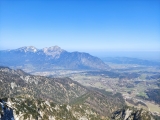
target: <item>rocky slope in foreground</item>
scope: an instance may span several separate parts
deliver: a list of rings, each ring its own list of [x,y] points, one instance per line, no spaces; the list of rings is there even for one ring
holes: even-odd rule
[[[21,70],[15,70],[8,68],[4,67],[0,67],[0,98],[11,98],[20,99],[20,101],[24,99],[35,100],[35,101],[39,100],[52,102],[56,104],[67,104],[72,106],[73,105],[82,105],[89,106],[90,109],[95,112],[99,115],[102,116],[109,117],[113,111],[121,107],[125,104],[121,94],[115,94],[107,93],[106,91],[106,95],[96,90],[92,89],[91,90],[72,80],[68,78],[53,78],[38,76],[31,75],[26,73]]]
[[[38,49],[32,46],[28,46],[30,47],[24,47],[13,50],[6,50],[0,51],[0,65],[3,66],[7,66],[15,68],[20,68],[25,70],[36,71],[52,70],[59,69],[69,69],[73,70],[78,69],[109,69],[109,66],[107,65],[100,59],[87,53],[77,52],[68,52],[64,50],[57,46],[47,47],[42,49]]]
[[[125,105],[125,103],[121,95],[122,94],[114,94],[110,93],[100,90],[92,88],[87,88],[72,80],[68,78],[51,78],[31,75],[26,73],[21,70],[15,70],[8,68],[4,67],[0,67],[0,112],[1,116],[0,120],[5,120],[5,118],[10,117],[10,120],[13,115],[16,120],[22,120],[26,119],[31,120],[71,120],[97,120],[118,119],[112,116],[112,113]],[[134,120],[140,120],[139,118]],[[122,119],[123,120],[123,116]]]
[[[0,102],[3,107],[0,106],[0,120],[26,120],[24,119],[31,120],[159,120],[160,117],[153,117],[150,112],[146,111],[142,109],[133,108],[129,107],[124,107],[113,112],[111,117],[103,116],[91,109],[90,106],[88,106],[84,104],[76,104],[72,105],[64,104],[56,104],[52,102],[47,101],[30,99],[18,98],[9,98],[7,99],[0,99]]]
[[[4,104],[5,107],[4,108],[0,110],[1,116],[0,120],[12,120],[13,118],[16,120],[26,120],[24,119],[33,120],[89,120],[93,119],[98,120],[105,120],[109,119],[106,117],[102,117],[97,113],[90,108],[90,107],[86,105],[82,105],[76,104],[77,105],[60,104],[56,104],[52,102],[40,100],[16,98],[10,98],[12,99],[7,99],[5,103]],[[11,108],[7,107],[10,106]],[[3,100],[4,102],[4,99]]]

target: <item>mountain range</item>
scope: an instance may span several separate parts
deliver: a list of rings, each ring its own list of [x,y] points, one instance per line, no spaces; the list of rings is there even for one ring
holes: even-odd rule
[[[3,66],[8,66],[14,68],[29,69],[41,71],[45,70],[64,69],[73,69],[71,70],[80,69],[107,69],[110,67],[106,64],[100,59],[87,53],[81,52],[68,52],[65,50],[64,50],[57,46],[47,47],[42,49],[38,49],[32,46],[27,46],[29,47],[24,47],[12,50],[1,50],[0,53],[0,65]]]
[[[160,61],[156,60],[145,60],[137,58],[122,57],[105,57],[107,58],[103,58],[101,59],[105,62],[108,62],[118,64],[132,64],[137,65],[150,66],[159,67],[160,65]]]

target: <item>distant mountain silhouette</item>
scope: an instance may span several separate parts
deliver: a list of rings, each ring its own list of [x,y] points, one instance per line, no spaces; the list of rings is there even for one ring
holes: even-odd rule
[[[26,68],[36,70],[44,70],[63,69],[108,69],[109,67],[109,66],[105,64],[102,60],[87,53],[77,52],[68,52],[64,50],[57,46],[47,47],[42,49],[38,49],[32,46],[27,46],[29,47],[24,47],[12,50],[6,50],[0,51],[0,65],[5,66],[7,66],[17,68],[22,68],[22,69]]]
[[[146,60],[136,58],[122,57],[108,57],[101,59],[105,62],[107,62],[119,64],[134,64],[148,66],[160,66],[160,61]]]

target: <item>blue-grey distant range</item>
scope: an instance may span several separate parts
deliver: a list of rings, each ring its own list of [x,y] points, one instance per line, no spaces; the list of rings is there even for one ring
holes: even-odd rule
[[[57,46],[47,47],[42,49],[38,49],[32,46],[27,46],[29,47],[22,47],[17,49],[11,50],[4,50],[0,51],[0,65],[3,66],[8,66],[13,68],[17,68],[26,69],[26,68],[38,71],[48,70],[63,69],[69,69],[73,70],[78,69],[83,69],[87,70],[92,69],[100,69],[102,70],[109,69],[109,66],[106,64],[100,59],[87,53],[81,52],[68,52],[65,50],[64,50]]]

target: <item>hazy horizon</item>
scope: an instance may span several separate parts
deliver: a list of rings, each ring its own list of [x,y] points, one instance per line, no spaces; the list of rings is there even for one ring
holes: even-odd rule
[[[159,58],[158,52],[160,52],[160,8],[160,1],[156,0],[142,0],[138,1],[132,0],[129,1],[125,0],[120,1],[114,0],[101,1],[95,0],[89,0],[83,1],[79,0],[55,1],[36,0],[28,1],[19,1],[1,0],[0,3],[0,50],[9,49],[13,49],[25,46],[29,46],[32,45],[39,48],[47,47],[57,45],[63,49],[69,51],[74,51],[87,52],[91,54],[99,57],[108,54],[118,56],[130,56],[132,57],[143,55],[142,57],[146,58],[153,57],[152,51],[155,51],[156,54],[154,54],[155,58]],[[150,51],[151,54],[142,54],[146,51]],[[138,55],[137,51],[141,52]],[[128,55],[128,51],[130,52]]]
[[[122,57],[137,58],[147,60],[158,60],[159,62],[160,58],[160,51],[113,51],[107,50],[109,51],[103,50],[80,50],[76,49],[78,50],[74,49],[76,50],[70,49],[64,49],[60,47],[62,46],[59,46],[60,48],[69,52],[83,52],[88,53],[94,56],[98,57],[102,59],[102,58],[113,57]],[[46,46],[42,48],[37,48],[36,46],[32,46],[38,49],[42,49],[46,47],[53,47],[51,46]],[[11,49],[2,49],[5,50],[9,50],[18,49],[18,48],[15,48]],[[19,47],[19,48],[23,47],[29,47],[27,46],[23,46]],[[57,46],[59,45],[55,45],[53,46]]]

